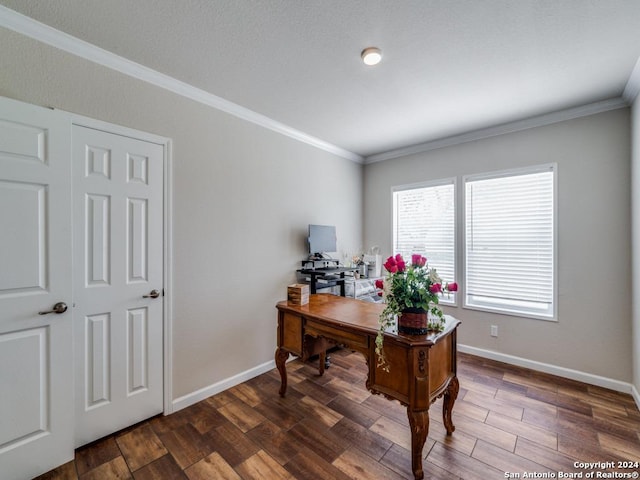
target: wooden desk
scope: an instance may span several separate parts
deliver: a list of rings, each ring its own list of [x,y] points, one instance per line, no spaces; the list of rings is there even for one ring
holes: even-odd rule
[[[280,395],[285,396],[287,385],[286,361],[291,353],[305,360],[316,353],[320,355],[319,369],[322,376],[324,369],[324,356],[328,344],[342,345],[364,354],[369,370],[366,386],[371,392],[395,399],[406,405],[411,431],[412,469],[416,480],[424,478],[422,466],[422,450],[428,434],[429,422],[428,407],[438,398],[444,395],[443,410],[444,425],[449,436],[455,429],[451,417],[452,410],[460,386],[456,376],[456,330],[460,322],[448,315],[444,332],[425,335],[406,335],[391,331],[385,334],[385,353],[389,366],[389,372],[377,367],[375,351],[375,340],[378,328],[378,319],[383,305],[327,294],[312,294],[307,305],[292,305],[285,301],[278,303],[278,329],[275,362],[281,377]]]

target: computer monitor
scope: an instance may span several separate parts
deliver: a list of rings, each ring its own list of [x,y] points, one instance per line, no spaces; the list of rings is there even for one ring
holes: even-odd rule
[[[336,230],[335,226],[315,225],[309,224],[309,231],[308,242],[310,255],[318,257],[322,257],[324,253],[337,251],[337,243]]]

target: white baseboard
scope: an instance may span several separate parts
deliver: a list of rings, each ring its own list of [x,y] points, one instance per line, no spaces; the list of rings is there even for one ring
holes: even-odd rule
[[[640,410],[640,393],[634,385],[632,385],[632,390],[631,395],[632,395],[639,410]]]
[[[493,351],[478,348],[466,345],[458,344],[458,351],[485,358],[550,374],[570,379],[632,395],[639,409],[640,409],[640,396],[634,386],[630,383],[620,381],[584,372],[514,356]]]
[[[634,385],[624,382],[604,377],[562,367],[497,352],[459,344],[458,351],[485,358],[546,373],[594,385],[631,395],[640,410],[640,394]],[[269,371],[275,367],[275,361],[272,360],[203,388],[178,398],[172,401],[172,411],[175,412]]]
[[[269,371],[275,368],[275,361],[273,360],[265,363],[203,388],[178,398],[172,401],[173,412],[180,410],[194,404],[211,396],[219,393]]]

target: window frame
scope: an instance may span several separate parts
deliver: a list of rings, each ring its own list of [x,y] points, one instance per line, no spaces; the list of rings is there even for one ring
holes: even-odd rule
[[[395,203],[395,194],[399,192],[411,190],[449,185],[453,185],[453,239],[454,281],[460,285],[462,281],[458,280],[460,271],[459,264],[459,249],[458,238],[459,216],[458,177],[447,177],[440,179],[423,181],[415,183],[392,186],[390,198],[391,208],[391,251],[396,255],[396,237],[397,223]],[[439,294],[439,304],[450,307],[456,307],[460,304],[458,300],[460,291],[456,292],[444,293]],[[425,251],[427,258],[429,257],[429,252]]]
[[[461,192],[462,198],[460,208],[461,213],[460,217],[461,225],[460,233],[461,237],[461,260],[462,279],[460,291],[462,299],[462,308],[472,310],[533,319],[556,322],[558,321],[558,203],[558,168],[557,163],[546,163],[537,165],[462,176],[462,185]],[[507,307],[498,307],[494,305],[485,305],[469,303],[466,289],[467,283],[467,184],[473,181],[511,177],[546,172],[553,172],[552,191],[552,227],[553,231],[552,240],[552,271],[552,312],[548,315],[515,310]]]

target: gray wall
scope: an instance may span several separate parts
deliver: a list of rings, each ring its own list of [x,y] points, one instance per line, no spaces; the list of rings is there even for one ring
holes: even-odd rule
[[[391,186],[445,178],[553,162],[557,162],[558,206],[558,323],[483,312],[456,307],[444,310],[464,321],[458,335],[461,344],[628,382],[632,379],[631,312],[630,141],[630,111],[626,108],[581,118],[367,165],[365,169],[364,237],[366,243],[379,245],[386,256],[391,252]],[[499,325],[499,337],[490,336],[490,325]]]
[[[65,53],[7,30],[0,29],[0,95],[38,105],[49,106],[168,137],[173,139],[174,190],[173,219],[174,262],[173,399],[177,398],[272,360],[275,348],[276,318],[275,302],[286,298],[286,285],[295,281],[294,271],[306,254],[305,235],[309,222],[337,225],[339,249],[353,250],[362,244],[362,166],[263,128]]]
[[[0,95],[35,104],[53,107],[172,138],[174,166],[174,345],[174,399],[271,360],[275,344],[275,302],[286,297],[286,285],[296,279],[293,272],[305,254],[304,235],[308,223],[332,223],[338,228],[340,250],[353,251],[360,246],[380,245],[385,255],[391,252],[390,186],[549,162],[558,162],[559,208],[559,321],[555,323],[453,308],[447,310],[463,320],[460,343],[629,382],[640,388],[640,308],[635,308],[633,345],[636,355],[632,363],[630,182],[630,113],[624,109],[365,166],[363,184],[362,167],[343,159],[0,28]],[[634,164],[639,165],[640,123],[637,101],[633,112]],[[491,323],[499,325],[500,335],[496,340],[488,335]],[[635,225],[640,225],[640,201],[635,199]],[[634,185],[640,185],[640,168],[634,168]],[[635,298],[640,299],[639,279]]]

